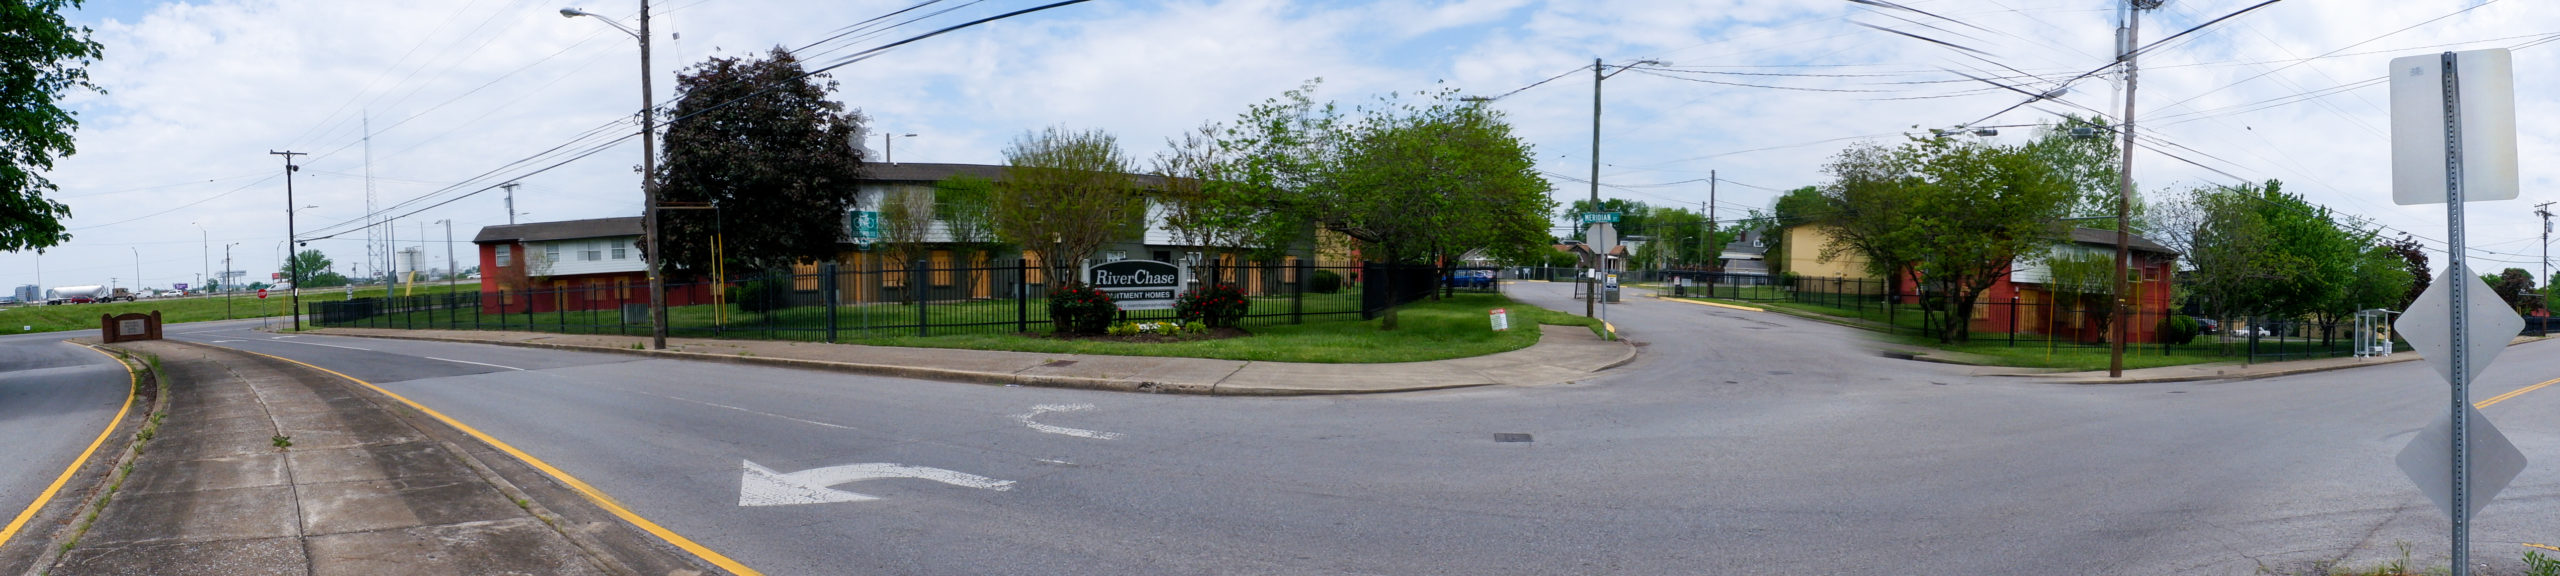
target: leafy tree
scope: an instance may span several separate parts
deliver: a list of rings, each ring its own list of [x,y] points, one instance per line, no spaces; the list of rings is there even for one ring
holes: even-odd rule
[[[1166,224],[1179,243],[1200,246],[1205,257],[1225,253],[1256,260],[1273,260],[1306,234],[1305,221],[1281,210],[1284,204],[1275,202],[1273,191],[1241,181],[1235,175],[1243,170],[1240,143],[1253,141],[1254,137],[1220,124],[1209,123],[1168,142],[1168,149],[1152,159],[1152,173],[1162,182],[1154,197]]]
[[[2429,259],[2423,246],[2412,236],[2405,233],[2399,239],[2390,241],[2387,245],[2392,253],[2402,261],[2404,269],[2409,273],[2411,280],[2407,290],[2393,309],[2405,311],[2432,282],[2432,271],[2429,267]]]
[[[2532,296],[2536,293],[2535,282],[2531,272],[2520,268],[2510,267],[2495,275],[2484,275],[2482,279],[2509,307],[2515,309],[2521,314],[2530,312],[2538,303],[2531,300]]]
[[[1129,173],[1132,163],[1111,134],[1099,130],[1077,131],[1054,126],[1038,132],[1026,132],[1004,151],[1007,161],[1003,179],[996,184],[992,197],[992,220],[999,237],[1036,253],[1059,289],[1081,284],[1079,266],[1093,255],[1102,244],[1138,234],[1146,206]]]
[[[1501,258],[1520,258],[1544,248],[1553,201],[1548,198],[1549,183],[1536,173],[1532,149],[1515,135],[1501,113],[1459,98],[1455,91],[1440,91],[1422,105],[1383,99],[1348,129],[1341,160],[1326,187],[1314,189],[1313,201],[1300,204],[1312,208],[1316,221],[1363,242],[1363,254],[1382,262],[1448,264],[1469,250],[1484,249]],[[1395,311],[1390,307],[1381,327],[1395,328]]]
[[[2069,181],[2023,149],[1948,138],[1915,139],[1896,154],[1914,171],[1905,189],[1913,201],[1905,205],[1906,225],[1888,236],[1906,239],[1913,271],[1939,301],[1932,308],[1944,315],[1939,334],[1942,342],[1969,341],[1972,312],[1982,292],[2009,275],[2015,260],[2040,254],[2061,239],[2062,229],[2055,224],[2073,199]]]
[[[284,271],[288,280],[306,282],[329,270],[333,263],[322,251],[315,249],[307,249],[296,253],[289,260]]]
[[[2023,147],[2023,152],[2050,167],[2072,187],[2073,196],[2067,215],[2074,218],[2112,217],[2116,214],[2121,162],[2116,132],[2100,120],[2071,115],[2057,122],[2040,127],[2033,140]],[[2113,220],[2106,220],[2102,227],[2113,230]]]
[[[1799,217],[1830,232],[1828,243],[1820,249],[1823,258],[1837,258],[1851,253],[1864,257],[1869,274],[1886,279],[1888,293],[1903,293],[1902,273],[1918,260],[1917,216],[1927,181],[1918,174],[1915,163],[1926,159],[1915,153],[1916,142],[1900,150],[1865,141],[1843,151],[1822,167],[1831,180],[1821,188],[1822,205],[1817,209],[1798,205],[1799,216],[1783,214],[1790,199],[1780,199],[1781,221]]]
[[[80,0],[21,0],[0,8],[0,48],[0,251],[40,250],[62,244],[72,238],[60,221],[70,215],[68,207],[43,195],[59,190],[45,175],[56,159],[77,152],[71,133],[79,127],[75,114],[56,104],[68,90],[81,89],[105,92],[90,82],[86,67],[103,55],[102,46],[90,39],[90,28],[70,26],[60,14],[65,7],[78,8]]]
[[[995,231],[993,198],[995,185],[993,181],[968,175],[956,175],[935,183],[934,193],[934,212],[943,225],[944,232],[951,246],[963,256],[963,261],[974,262],[978,254],[993,252],[1002,245]]]
[[[900,186],[884,190],[879,203],[881,243],[885,246],[887,253],[903,266],[927,257],[933,247],[930,236],[934,229],[934,191],[925,188]]]
[[[654,175],[661,203],[702,205],[716,209],[662,211],[659,249],[666,253],[662,264],[669,275],[707,272],[713,255],[709,240],[715,233],[724,235],[725,257],[747,271],[776,269],[794,263],[833,259],[845,232],[845,215],[853,204],[864,159],[856,143],[862,138],[864,117],[827,97],[838,85],[824,74],[806,75],[797,58],[778,48],[762,57],[713,57],[678,74],[678,98],[665,131],[663,159]],[[727,222],[741,223],[737,231],[724,231]]]
[[[2101,334],[2113,334],[2109,328],[2113,319],[2115,295],[2115,262],[2112,252],[2080,249],[2076,247],[2056,249],[2055,253],[2042,259],[2049,274],[2046,286],[2056,301],[2056,314],[2075,309],[2097,325]]]

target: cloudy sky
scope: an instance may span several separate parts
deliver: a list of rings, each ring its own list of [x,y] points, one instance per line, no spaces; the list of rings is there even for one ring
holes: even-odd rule
[[[1008,140],[1043,125],[1108,129],[1141,158],[1162,149],[1165,138],[1321,77],[1320,98],[1351,104],[1442,84],[1496,100],[1533,145],[1561,200],[1590,193],[1592,62],[1666,61],[1668,69],[1624,72],[1606,81],[1601,196],[1693,207],[1708,201],[1713,170],[1720,217],[1767,205],[1775,190],[1819,183],[1822,159],[1861,138],[1892,142],[1904,131],[1979,121],[2023,98],[1957,74],[1992,77],[2040,91],[2109,62],[2116,11],[2108,0],[1903,0],[1935,17],[1832,0],[1345,0],[1098,0],[942,35],[836,69],[837,98],[874,118],[874,132],[917,133],[894,144],[899,161],[997,163]],[[44,254],[0,254],[0,284],[105,284],[165,286],[220,268],[224,250],[255,278],[275,269],[286,226],[281,149],[309,153],[293,185],[304,235],[342,233],[310,241],[354,273],[366,263],[366,173],[401,245],[419,245],[442,267],[446,224],[468,266],[471,234],[508,218],[498,183],[519,179],[515,207],[526,221],[637,215],[639,145],[623,136],[639,100],[633,39],[597,21],[559,17],[562,0],[351,2],[336,0],[95,1],[70,16],[106,47],[92,74],[107,93],[74,95],[79,152],[53,170],[75,239]],[[2538,267],[2540,226],[2531,209],[2560,183],[2553,111],[2560,95],[2560,5],[2536,0],[2291,0],[2180,37],[2143,57],[2137,116],[2153,145],[2135,157],[2145,190],[2276,178],[2320,204],[2434,241],[2445,237],[2441,206],[2393,206],[2390,196],[2387,60],[2451,49],[2514,47],[2524,198],[2472,211],[2475,268]],[[866,26],[918,0],[660,0],[654,4],[656,98],[672,100],[675,71],[709,56],[790,47],[816,65],[945,26],[1040,4],[1030,0],[948,1]],[[2098,77],[2071,83],[2066,97],[1992,117],[1982,125],[2032,125],[2063,113],[2121,109],[2114,85]],[[2146,42],[2224,16],[2260,0],[2172,0],[2142,22]],[[636,0],[581,0],[580,8],[632,21]],[[1863,22],[1963,45],[1968,52],[1869,28]],[[2019,141],[2032,131],[2011,127],[1995,138]]]

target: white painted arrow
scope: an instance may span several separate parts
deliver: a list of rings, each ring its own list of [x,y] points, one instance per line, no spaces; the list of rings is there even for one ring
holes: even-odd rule
[[[1120,438],[1122,434],[1114,432],[1104,432],[1042,424],[1032,420],[1045,413],[1079,411],[1095,408],[1093,404],[1052,404],[1033,406],[1031,412],[1018,415],[1015,418],[1032,429],[1048,433],[1107,440]]]
[[[739,506],[776,506],[878,500],[875,496],[828,488],[835,485],[880,478],[919,478],[958,486],[1003,491],[1009,490],[1013,482],[936,468],[888,463],[866,463],[826,467],[791,473],[782,473],[749,461],[743,461],[744,465],[739,502]]]

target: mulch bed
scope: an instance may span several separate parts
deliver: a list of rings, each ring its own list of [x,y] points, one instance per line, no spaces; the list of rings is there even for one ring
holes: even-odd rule
[[[1144,343],[1161,343],[1224,339],[1252,336],[1250,332],[1240,328],[1229,327],[1212,329],[1205,333],[1184,334],[1171,336],[1147,334],[1121,336],[1117,335],[1093,335],[1042,333],[1026,335],[1059,340],[1117,342]]]

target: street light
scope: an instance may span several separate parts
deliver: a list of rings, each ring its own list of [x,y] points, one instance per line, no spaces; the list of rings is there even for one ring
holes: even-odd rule
[[[889,133],[884,133],[884,162],[890,164],[895,164],[894,159],[894,137],[905,137],[912,138],[918,135],[914,133],[901,134]]]
[[[575,8],[565,8],[559,11],[563,17],[589,16],[631,36],[638,42],[643,107],[639,110],[642,128],[640,133],[644,151],[642,178],[642,188],[644,196],[644,260],[649,286],[652,323],[652,344],[654,349],[664,349],[667,330],[667,313],[665,305],[664,280],[661,274],[661,251],[659,247],[658,202],[653,181],[655,150],[654,96],[651,86],[649,16],[648,0],[640,0],[637,31],[609,18]]]

